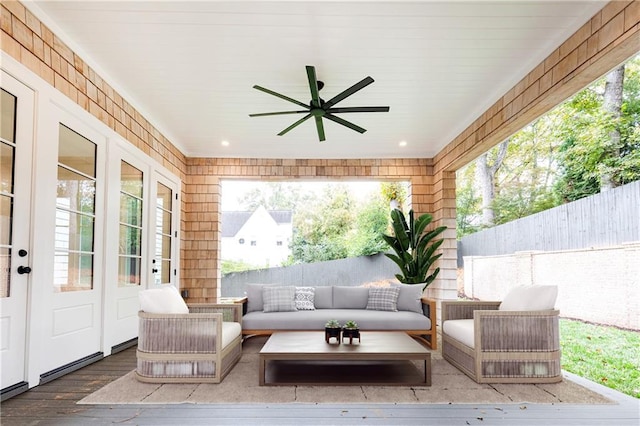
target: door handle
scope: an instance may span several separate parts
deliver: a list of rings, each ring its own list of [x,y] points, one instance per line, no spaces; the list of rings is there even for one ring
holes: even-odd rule
[[[152,273],[157,273],[158,271],[158,269],[154,268],[152,269]]]
[[[18,274],[28,274],[32,271],[31,267],[27,266],[18,266],[17,270]]]

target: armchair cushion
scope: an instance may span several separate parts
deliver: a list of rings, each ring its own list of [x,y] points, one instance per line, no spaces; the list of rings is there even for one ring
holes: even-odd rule
[[[459,320],[452,320],[444,321],[442,327],[444,333],[459,341],[470,348],[474,348],[474,319],[461,319]]]
[[[557,296],[558,290],[557,286],[551,285],[530,285],[526,286],[518,286],[511,289],[504,298],[498,310],[511,311],[529,311],[550,310],[554,309],[555,303]]]
[[[169,285],[165,287],[161,288],[143,290],[139,292],[139,298],[141,310],[148,313],[163,314],[186,314],[190,312],[186,304],[174,286]]]
[[[241,336],[242,330],[241,325],[237,322],[231,322],[224,321],[222,324],[222,343],[221,341],[222,348],[226,348],[228,346],[239,336]]]

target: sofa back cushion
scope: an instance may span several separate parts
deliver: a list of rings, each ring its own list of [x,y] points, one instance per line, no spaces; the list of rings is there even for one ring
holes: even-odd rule
[[[555,303],[557,297],[558,289],[556,285],[529,285],[525,286],[518,286],[511,289],[504,298],[498,310],[513,311],[528,311],[549,310],[554,309]]]
[[[171,285],[165,287],[145,290],[139,292],[140,309],[145,312],[159,314],[185,314],[189,313],[189,309],[176,288]]]
[[[409,285],[411,284],[397,284],[393,286],[400,288],[397,303],[397,311],[409,311],[419,313],[423,313],[422,301],[421,300],[423,293],[422,289],[423,285],[419,284]]]
[[[337,286],[333,286],[333,309],[366,309],[369,297],[369,288],[363,287]]]
[[[316,309],[329,309],[333,308],[333,286],[320,286],[315,288],[314,305]]]

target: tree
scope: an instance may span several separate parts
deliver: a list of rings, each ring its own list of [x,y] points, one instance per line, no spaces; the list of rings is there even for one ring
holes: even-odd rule
[[[264,206],[267,210],[295,210],[296,207],[304,198],[299,184],[281,182],[269,182],[257,187],[244,195],[239,201],[243,208],[249,211],[255,211],[260,205]]]
[[[481,205],[482,213],[482,224],[486,226],[490,226],[494,224],[494,211],[492,205],[495,195],[495,177],[507,152],[507,148],[509,143],[509,138],[498,145],[498,149],[487,152],[481,155],[476,161],[476,178],[480,187],[482,203]]]

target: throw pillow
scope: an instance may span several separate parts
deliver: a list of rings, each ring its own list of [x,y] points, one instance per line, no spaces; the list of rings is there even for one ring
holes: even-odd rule
[[[263,289],[263,312],[281,312],[296,311],[295,300],[295,286],[265,286]]]
[[[270,285],[272,286],[278,284],[261,284],[256,283],[252,284],[247,284],[245,293],[247,297],[247,313],[257,311],[263,311],[263,288]]]
[[[423,295],[423,289],[422,291],[423,284],[396,284],[395,287],[399,288],[399,293],[397,303],[397,309],[400,311],[409,311],[423,314],[423,308],[421,299]]]
[[[296,309],[301,310],[315,310],[314,300],[315,292],[314,287],[295,287],[295,305]]]
[[[149,313],[164,314],[188,314],[189,310],[186,304],[175,287],[171,285],[160,288],[148,289],[139,292],[140,309],[145,312]]]
[[[391,287],[387,288],[370,288],[368,301],[366,309],[370,310],[391,311],[397,311],[397,303],[400,290],[398,287]]]
[[[554,308],[558,290],[557,286],[553,285],[529,285],[525,286],[518,286],[511,289],[504,298],[498,310],[515,311],[527,311],[550,310]]]

